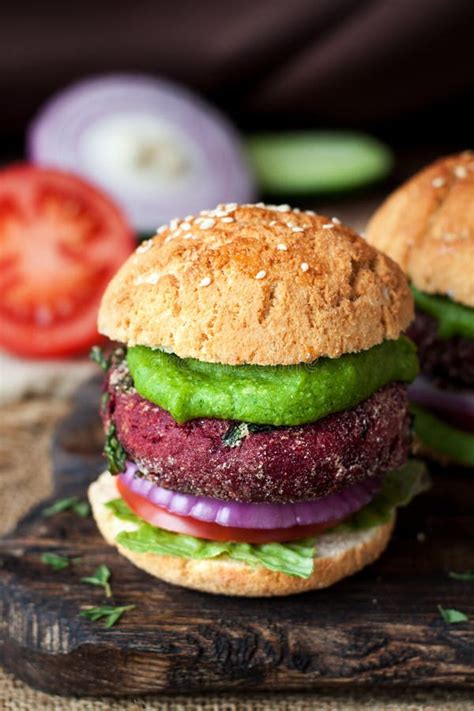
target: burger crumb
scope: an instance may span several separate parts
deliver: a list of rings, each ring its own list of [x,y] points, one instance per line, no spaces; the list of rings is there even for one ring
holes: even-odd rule
[[[421,543],[425,542],[426,538],[426,534],[423,532],[419,532],[416,537],[417,541]]]

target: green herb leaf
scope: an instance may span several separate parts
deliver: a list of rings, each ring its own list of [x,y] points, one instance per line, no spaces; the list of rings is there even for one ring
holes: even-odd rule
[[[453,624],[465,622],[469,620],[469,617],[464,613],[458,610],[451,608],[444,608],[440,605],[438,605],[438,609],[441,616],[444,621],[449,624]]]
[[[71,510],[78,515],[84,518],[90,515],[90,506],[87,501],[82,501],[76,496],[56,500],[50,507],[45,508],[42,512],[42,516],[49,517],[68,510]]]
[[[104,354],[103,349],[99,346],[93,346],[90,351],[89,355],[90,359],[98,364],[102,369],[105,372],[109,369],[109,361]]]
[[[233,448],[239,446],[244,439],[251,433],[268,432],[274,430],[276,426],[270,425],[261,425],[252,423],[240,422],[230,426],[222,437],[222,441],[224,445]]]
[[[114,626],[124,613],[135,608],[135,605],[129,605],[127,606],[113,606],[93,607],[80,611],[80,616],[87,618],[94,622],[103,619],[105,620],[104,625],[107,628]]]
[[[69,567],[71,562],[69,558],[65,556],[58,554],[45,552],[41,556],[41,562],[52,567],[54,571],[58,571]]]
[[[86,518],[90,515],[91,511],[90,504],[86,501],[79,501],[73,508],[74,513],[75,513],[81,517]]]
[[[454,572],[452,571],[448,573],[449,577],[455,580],[462,581],[474,582],[474,571],[466,571]]]
[[[97,567],[92,576],[89,576],[81,578],[81,582],[87,583],[93,585],[99,586],[104,588],[106,597],[110,597],[112,594],[111,587],[109,583],[111,573],[107,566],[102,564]]]
[[[125,470],[126,453],[117,436],[116,432],[116,428],[114,424],[111,424],[106,435],[106,440],[104,448],[104,454],[107,459],[109,472],[112,474],[117,474]]]

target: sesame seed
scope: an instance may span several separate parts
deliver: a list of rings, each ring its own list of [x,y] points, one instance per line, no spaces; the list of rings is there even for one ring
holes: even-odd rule
[[[335,226],[334,225],[331,221],[331,223],[326,223],[322,225],[322,229],[331,229]]]
[[[190,224],[187,222],[183,222],[180,226],[181,229],[185,231],[187,231],[191,229],[191,224]]]
[[[200,229],[207,229],[212,228],[215,224],[215,220],[211,218],[210,218],[203,220],[200,224]]]
[[[432,180],[432,186],[435,188],[443,187],[444,186],[446,182],[444,178],[440,176],[441,177],[437,177]]]
[[[317,214],[312,210],[307,210],[306,209],[305,214],[310,216],[314,216]]]
[[[336,217],[333,217],[331,218],[333,223],[337,225],[339,225],[341,224],[341,220],[340,219]]]
[[[298,208],[293,208],[293,212],[295,213],[299,213],[302,211]]]
[[[167,230],[168,228],[168,226],[166,225],[162,225],[157,229],[157,233],[160,234],[161,234]]]
[[[261,202],[259,202],[255,204],[255,206],[260,208],[264,208],[266,207],[265,203]]]
[[[300,267],[303,272],[307,272],[309,270],[309,266],[308,263],[304,262],[302,262],[300,266]]]
[[[467,170],[465,166],[459,165],[454,168],[454,173],[456,177],[462,179],[467,177]]]
[[[228,211],[233,211],[238,208],[238,204],[234,202],[235,203],[228,203],[225,205],[225,209]]]
[[[177,228],[179,224],[179,219],[177,218],[175,218],[170,221],[170,228],[171,230],[175,230]]]
[[[269,226],[274,226],[278,224],[278,221],[276,220],[272,220],[271,222],[270,220]]]
[[[159,280],[161,275],[157,272],[153,272],[149,274],[144,276],[141,275],[137,277],[134,281],[135,285],[146,284],[156,284]]]
[[[200,287],[204,287],[209,286],[211,282],[211,279],[208,275],[200,280],[199,285]]]
[[[234,218],[225,216],[227,217],[225,217],[222,218],[222,222],[226,223],[230,223],[235,221]]]
[[[291,228],[293,232],[304,232],[304,229],[302,227],[294,226]]]
[[[190,222],[192,221],[194,216],[193,215],[189,215],[184,218],[186,222]]]
[[[137,253],[144,253],[148,251],[152,246],[154,242],[150,239],[141,243],[137,248]]]
[[[286,244],[280,243],[277,245],[277,249],[281,251],[287,251],[288,248]]]
[[[187,240],[192,239],[197,239],[197,238],[193,233],[187,232],[187,233],[183,235],[183,239]]]
[[[266,272],[265,270],[261,270],[255,275],[255,279],[260,280],[266,277]]]
[[[426,534],[423,532],[419,532],[416,537],[418,542],[423,543],[421,542],[425,542],[426,538]]]
[[[276,210],[280,212],[286,212],[290,211],[291,207],[287,204],[283,204],[275,207],[275,211]]]

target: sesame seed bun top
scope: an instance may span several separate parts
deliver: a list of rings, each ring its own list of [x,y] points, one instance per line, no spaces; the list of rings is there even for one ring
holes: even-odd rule
[[[170,350],[179,356],[229,364],[285,365],[312,361],[321,356],[338,357],[344,353],[367,349],[387,339],[395,339],[408,326],[413,314],[413,302],[405,277],[397,265],[336,219],[279,206],[227,204],[193,217],[172,221],[170,225],[160,228],[156,236],[139,246],[111,281],[104,295],[99,315],[99,331],[114,340]]]
[[[367,240],[399,263],[417,288],[428,293],[446,295],[467,306],[474,307],[474,152],[467,151],[462,154],[443,158],[428,166],[395,191],[382,205],[371,219],[367,233]]]

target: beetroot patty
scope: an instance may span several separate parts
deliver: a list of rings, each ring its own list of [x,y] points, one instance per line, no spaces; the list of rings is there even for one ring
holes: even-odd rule
[[[408,331],[408,335],[417,345],[421,369],[423,373],[443,387],[464,388],[474,387],[474,341],[460,336],[456,336],[445,339],[441,338],[437,335],[438,323],[431,315],[417,309],[415,319]]]
[[[111,370],[107,384],[109,395],[103,414],[106,429],[113,422],[120,440],[129,457],[136,462],[147,478],[164,487],[185,493],[210,496],[224,500],[255,502],[282,502],[308,500],[339,491],[352,483],[400,466],[406,460],[409,444],[409,425],[406,390],[402,384],[391,384],[384,387],[354,409],[330,415],[312,424],[292,427],[267,428],[263,431],[252,431],[253,427],[226,420],[200,418],[183,424],[177,424],[167,411],[141,397],[132,387],[127,367],[123,364]]]

